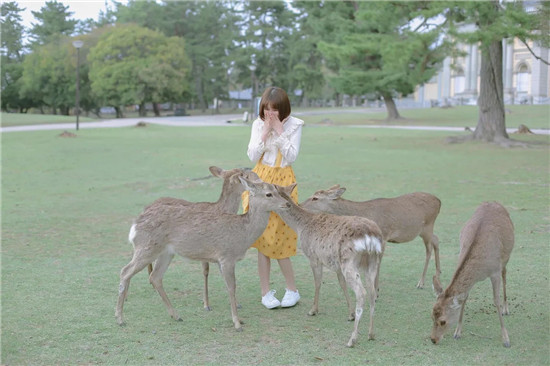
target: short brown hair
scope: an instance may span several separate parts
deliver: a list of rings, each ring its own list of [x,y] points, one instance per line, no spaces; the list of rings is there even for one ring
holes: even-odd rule
[[[264,121],[264,110],[267,106],[278,111],[280,120],[282,121],[288,117],[291,112],[291,108],[289,99],[287,94],[282,88],[276,87],[268,87],[263,93],[261,99],[259,111],[259,117]]]

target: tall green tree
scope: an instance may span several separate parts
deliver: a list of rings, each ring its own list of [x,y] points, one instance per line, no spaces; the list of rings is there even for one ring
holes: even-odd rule
[[[74,14],[68,10],[70,8],[55,0],[53,1],[47,1],[40,11],[32,11],[33,16],[37,21],[36,23],[32,23],[32,27],[29,32],[29,37],[32,47],[49,43],[63,36],[69,36],[73,34],[77,21],[69,18]]]
[[[400,116],[393,98],[412,94],[417,86],[429,80],[436,72],[446,53],[447,44],[440,40],[440,25],[435,25],[428,21],[435,15],[429,2],[369,2],[349,1],[347,2],[320,2],[312,4],[307,22],[322,35],[329,35],[319,42],[319,48],[328,62],[326,64],[333,73],[329,79],[334,88],[341,93],[352,95],[370,95],[383,98],[388,114],[388,119],[396,119]]]
[[[254,84],[258,84],[259,93],[268,85],[277,85],[291,92],[293,88],[290,75],[293,65],[289,64],[291,47],[289,42],[295,30],[295,21],[296,15],[290,11],[288,3],[280,1],[251,1],[243,3],[243,9],[239,26],[242,34],[237,39],[240,49],[234,53],[234,63],[236,71],[245,85],[252,85],[254,76]],[[251,65],[256,66],[253,74],[250,70]]]
[[[529,42],[538,42],[548,46],[548,18],[543,20],[544,14],[548,15],[550,6],[546,1],[538,2],[536,11],[526,12],[523,2],[492,1],[458,2],[449,2],[443,3],[447,9],[446,15],[450,21],[450,34],[458,40],[470,44],[479,44],[481,52],[480,85],[480,93],[478,101],[479,111],[478,123],[472,135],[467,138],[496,143],[507,146],[512,144],[506,131],[502,72],[503,64],[503,40],[511,40],[516,37],[524,41],[527,46]]]
[[[23,71],[21,88],[20,92],[21,96],[34,100],[37,106],[49,106],[54,114],[60,113],[68,115],[71,107],[74,106],[75,94],[75,73],[74,64],[72,64],[71,51],[72,46],[69,38],[60,38],[59,42],[52,42],[41,46],[35,47],[32,53],[26,56],[23,62]]]
[[[236,49],[235,39],[238,33],[237,24],[238,18],[230,3],[214,1],[197,1],[175,2],[167,1],[163,7],[164,15],[161,28],[167,35],[185,38],[186,52],[191,62],[190,83],[192,87],[191,97],[202,110],[208,108],[209,101],[228,98],[230,82],[228,71],[231,67],[231,59],[229,55]],[[219,108],[216,103],[215,108]]]
[[[9,109],[16,109],[22,112],[33,106],[32,100],[21,97],[19,91],[21,88],[21,79],[23,72],[23,67],[22,62],[24,58],[24,50],[23,39],[25,32],[22,22],[22,17],[20,13],[25,9],[20,8],[17,3],[13,2],[3,2],[1,5],[1,15],[0,22],[2,34],[1,39],[1,46],[0,50],[1,58],[0,78],[1,82],[1,108],[5,111]]]
[[[117,107],[134,104],[139,105],[140,116],[146,114],[145,103],[179,102],[188,86],[185,81],[189,68],[184,41],[177,37],[167,37],[161,33],[133,24],[120,24],[113,27],[100,37],[96,46],[89,51],[88,60],[90,67],[89,75],[92,92],[98,97],[102,98],[103,104]]]
[[[305,106],[308,106],[308,99],[324,99],[323,88],[326,84],[323,72],[323,57],[318,48],[318,44],[321,38],[311,27],[306,21],[308,12],[307,4],[312,4],[312,2],[292,2],[289,8],[291,25],[286,37],[283,40],[283,45],[285,52],[283,58],[287,65],[283,72],[283,77],[287,78],[286,86],[289,91],[301,91],[300,95],[294,97]]]

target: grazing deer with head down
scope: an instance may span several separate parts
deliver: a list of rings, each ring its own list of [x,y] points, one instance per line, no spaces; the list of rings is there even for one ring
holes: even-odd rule
[[[279,188],[282,196],[287,198],[291,209],[276,209],[275,211],[298,234],[303,252],[308,258],[312,269],[315,283],[315,294],[314,303],[308,315],[316,315],[318,311],[319,294],[322,278],[323,265],[337,273],[338,279],[346,297],[350,316],[348,320],[354,320],[354,329],[346,346],[352,347],[357,341],[359,323],[362,316],[366,296],[368,293],[370,306],[369,339],[374,339],[374,320],[376,293],[375,283],[385,245],[381,230],[374,221],[361,217],[341,216],[324,213],[315,213],[307,210],[294,203],[290,197],[294,185]],[[355,310],[351,305],[347,289],[348,284],[354,292],[356,297]],[[363,286],[361,279],[361,273],[365,274],[367,289]]]
[[[157,210],[159,205],[174,205],[179,207],[183,210],[208,211],[228,213],[237,213],[239,209],[241,200],[241,196],[244,191],[244,185],[239,181],[239,176],[254,180],[259,178],[253,171],[239,168],[229,170],[225,170],[212,165],[209,169],[212,175],[223,179],[223,184],[221,193],[217,202],[192,202],[182,199],[167,197],[163,197],[158,199],[144,209],[143,215],[147,215],[147,210]],[[203,301],[204,308],[209,311],[211,310],[209,303],[208,290],[209,262],[202,262],[204,280]],[[148,264],[148,273],[151,274],[154,265]]]
[[[501,327],[502,340],[505,347],[510,347],[510,340],[501,315],[509,315],[506,293],[506,266],[514,245],[514,227],[507,210],[497,202],[485,202],[479,206],[471,218],[463,227],[460,234],[460,250],[458,266],[448,287],[443,291],[439,280],[434,275],[434,288],[438,296],[432,312],[433,325],[431,335],[432,342],[437,345],[449,327],[458,322],[454,335],[456,339],[461,338],[463,316],[466,302],[470,290],[476,283],[489,277],[492,283],[494,304],[497,310]],[[500,303],[500,290],[502,280],[504,302],[501,310]]]
[[[237,330],[241,332],[242,328],[237,312],[235,273],[235,264],[244,257],[247,250],[262,233],[267,225],[271,211],[288,209],[290,205],[279,193],[276,186],[259,181],[252,182],[245,178],[238,177],[250,192],[250,210],[245,214],[241,215],[210,211],[182,210],[176,205],[160,205],[142,214],[131,228],[129,238],[134,248],[133,259],[121,270],[118,301],[115,314],[118,324],[124,324],[123,313],[123,306],[126,299],[131,278],[155,260],[153,271],[150,276],[150,281],[161,297],[171,317],[177,320],[181,319],[171,304],[162,285],[162,278],[175,254],[194,260],[218,263],[229,293],[233,323]]]
[[[392,198],[380,198],[367,201],[358,202],[347,200],[341,197],[346,189],[337,185],[325,190],[319,190],[299,206],[318,212],[326,212],[339,215],[358,216],[369,218],[378,224],[386,242],[397,243],[405,243],[411,241],[419,235],[423,240],[426,251],[426,256],[422,274],[416,288],[423,288],[430,257],[433,249],[437,276],[440,274],[439,245],[438,237],[433,233],[434,223],[440,211],[441,203],[437,197],[428,193],[416,192]]]

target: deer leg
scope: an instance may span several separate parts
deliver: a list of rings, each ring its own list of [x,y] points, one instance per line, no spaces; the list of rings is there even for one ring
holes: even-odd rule
[[[206,311],[210,311],[211,309],[209,305],[208,290],[208,286],[209,266],[209,262],[202,262],[203,273],[204,279],[203,300],[203,304],[204,308]]]
[[[377,297],[377,293],[378,289],[377,284],[379,269],[381,263],[382,255],[369,255],[369,264],[365,272],[365,276],[366,288],[369,299],[370,318],[369,321],[369,340],[375,340],[374,331],[374,322],[375,306]]]
[[[509,315],[509,310],[507,301],[506,286],[506,268],[505,266],[502,270],[502,275],[503,295],[503,304],[502,315]]]
[[[440,261],[439,252],[439,241],[438,236],[432,233],[431,238],[431,242],[434,252],[434,257],[436,269],[436,274],[438,277],[441,273]]]
[[[152,272],[149,278],[150,282],[157,291],[161,297],[165,305],[170,316],[174,319],[180,321],[182,320],[173,307],[163,287],[162,282],[163,277],[171,261],[174,256],[175,255],[171,253],[166,251],[160,255],[156,261]]]
[[[510,348],[510,342],[509,338],[508,333],[504,325],[503,316],[501,312],[500,305],[500,289],[501,279],[500,274],[495,274],[491,276],[491,280],[493,289],[493,294],[494,304],[497,310],[501,327],[501,331],[503,344],[506,348]]]
[[[121,270],[119,288],[119,294],[115,314],[116,319],[117,317],[117,322],[120,326],[124,324],[123,313],[123,308],[125,300],[127,296],[131,278],[137,273],[144,269],[151,261],[148,255],[145,259],[143,251],[135,251],[132,260]]]
[[[353,307],[352,306],[349,294],[346,283],[346,281],[341,271],[341,269],[340,269],[336,271],[336,272],[340,286],[343,290],[346,301],[349,311],[349,315],[348,320],[350,321],[354,321],[355,317],[355,312]]]
[[[427,235],[423,233],[422,232],[421,236],[423,240],[425,247],[426,254],[424,266],[422,274],[420,279],[416,287],[420,289],[424,287],[425,277],[431,256],[432,248],[431,239],[432,238]]]
[[[314,278],[315,285],[315,289],[314,302],[312,307],[308,314],[308,315],[313,316],[318,314],[318,307],[320,290],[322,278],[322,269],[323,269],[322,265],[318,263],[316,265],[312,262],[310,262]]]
[[[466,302],[468,297],[466,296],[461,306],[459,318],[457,326],[454,333],[454,337],[455,339],[459,339],[461,336],[463,322],[463,318]]]
[[[236,292],[235,267],[235,263],[220,263],[220,270],[225,281],[227,289],[229,293],[230,303],[231,307],[232,319],[236,330],[240,332],[242,329],[241,322],[238,317],[237,309]]]
[[[343,273],[347,283],[354,292],[355,292],[356,300],[355,317],[354,328],[350,338],[347,344],[348,347],[353,347],[357,340],[359,323],[361,319],[363,311],[366,294],[366,291],[362,284],[360,274],[356,267],[354,269],[354,263],[349,262],[343,265],[344,268]],[[374,287],[374,277],[371,285]]]

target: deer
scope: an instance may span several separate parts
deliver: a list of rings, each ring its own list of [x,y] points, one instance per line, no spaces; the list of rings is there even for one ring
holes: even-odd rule
[[[177,205],[158,205],[139,216],[130,229],[129,240],[134,249],[131,261],[121,269],[119,291],[115,314],[118,325],[124,325],[123,306],[128,293],[131,278],[151,263],[155,262],[153,270],[149,277],[150,282],[160,295],[170,316],[175,320],[182,321],[169,300],[162,284],[163,276],[175,254],[193,260],[218,263],[229,294],[233,324],[237,331],[242,331],[242,326],[237,314],[235,268],[236,262],[242,259],[248,249],[264,231],[267,225],[271,211],[277,210],[281,211],[290,206],[286,198],[282,198],[276,186],[257,180],[252,180],[239,176],[241,182],[250,193],[250,207],[248,212],[242,215],[215,211],[183,210]]]
[[[240,176],[248,177],[250,179],[258,178],[256,174],[248,169],[237,168],[229,170],[225,170],[212,165],[209,169],[212,175],[223,179],[223,184],[221,193],[217,202],[192,202],[182,199],[167,197],[161,197],[145,208],[143,214],[147,214],[148,210],[157,210],[159,205],[176,205],[182,209],[190,209],[198,211],[209,211],[229,213],[237,213],[239,209],[241,200],[241,195],[244,191],[244,187],[238,178]],[[204,280],[203,305],[205,310],[210,311],[211,309],[209,302],[208,291],[209,262],[205,261],[202,264]],[[152,273],[153,265],[149,263],[148,268],[149,275]]]
[[[465,224],[460,233],[460,251],[458,265],[447,288],[443,291],[440,281],[434,275],[433,284],[437,296],[437,300],[433,307],[432,314],[433,325],[431,333],[431,339],[434,344],[438,344],[441,340],[449,327],[459,322],[453,335],[455,339],[460,339],[465,306],[471,288],[477,283],[489,277],[492,284],[494,304],[497,310],[500,323],[503,345],[508,348],[510,344],[508,333],[504,325],[503,316],[509,314],[506,292],[506,266],[509,260],[514,244],[514,227],[508,212],[499,202],[484,202],[475,211],[473,215]],[[500,289],[502,283],[504,303],[502,309],[500,303]]]
[[[360,202],[348,200],[341,197],[347,188],[335,185],[326,190],[319,190],[299,205],[306,209],[318,212],[326,212],[339,215],[359,216],[368,218],[376,222],[381,230],[386,242],[395,243],[403,243],[410,242],[418,236],[422,238],[425,246],[426,254],[423,272],[416,286],[419,289],[424,287],[425,277],[433,248],[437,277],[441,272],[439,254],[439,239],[433,232],[435,221],[440,211],[441,201],[434,195],[422,192],[415,192],[392,198],[380,198]]]
[[[354,320],[354,328],[347,344],[348,347],[353,347],[357,340],[359,323],[361,319],[366,296],[368,294],[370,307],[369,340],[374,339],[374,320],[376,293],[375,283],[385,246],[385,242],[381,230],[375,222],[367,218],[354,216],[343,216],[309,211],[293,202],[290,196],[295,184],[285,187],[278,187],[281,195],[287,199],[290,205],[290,209],[286,208],[274,210],[290,227],[297,232],[303,252],[309,260],[312,269],[315,285],[315,293],[313,305],[308,315],[312,316],[318,314],[319,296],[323,270],[323,265],[336,272],[341,287],[344,292],[350,314],[348,320]],[[350,301],[347,286],[355,292],[356,304],[354,310]],[[361,279],[361,273],[365,274],[366,290],[363,285]]]

